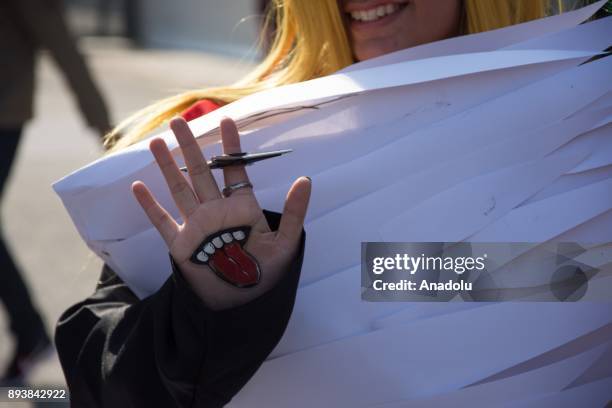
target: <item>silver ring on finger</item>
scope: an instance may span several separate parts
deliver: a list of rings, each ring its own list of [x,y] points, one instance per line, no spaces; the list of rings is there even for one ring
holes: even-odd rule
[[[242,182],[235,183],[227,186],[223,188],[222,193],[224,197],[228,197],[235,191],[242,188],[253,188],[253,186],[250,182],[246,181],[242,181]]]

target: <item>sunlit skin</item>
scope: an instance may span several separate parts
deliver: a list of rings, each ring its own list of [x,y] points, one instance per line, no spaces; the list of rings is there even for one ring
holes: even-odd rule
[[[253,300],[272,288],[281,277],[296,254],[309,201],[311,186],[310,179],[303,177],[296,179],[287,194],[280,225],[277,231],[272,232],[251,188],[238,189],[228,197],[223,196],[197,142],[186,121],[179,117],[170,121],[170,127],[177,139],[188,170],[189,182],[179,168],[164,139],[154,138],[150,144],[150,149],[159,167],[182,218],[182,224],[178,223],[158,201],[142,181],[133,182],[132,188],[134,195],[153,225],[166,243],[175,263],[193,290],[210,309],[219,310],[235,307]],[[249,289],[238,288],[227,283],[214,274],[207,265],[196,264],[189,259],[205,237],[228,228],[243,226],[252,227],[244,249],[257,260],[261,268],[261,282]],[[225,117],[220,124],[222,146],[225,154],[241,152],[239,133],[233,120]],[[250,180],[244,166],[232,166],[223,168],[225,186]]]
[[[459,35],[461,14],[461,0],[338,0],[346,22],[355,59],[361,61],[399,50]],[[366,12],[365,20],[372,19],[367,13],[381,7],[387,8],[393,12],[386,11],[384,15],[370,21],[363,21],[360,17]],[[354,12],[359,14],[355,19]]]

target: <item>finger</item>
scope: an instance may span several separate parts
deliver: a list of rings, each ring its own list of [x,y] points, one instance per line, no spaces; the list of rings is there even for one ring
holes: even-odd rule
[[[150,144],[150,149],[153,154],[170,190],[176,204],[179,210],[184,217],[188,216],[193,213],[199,204],[199,202],[187,181],[179,169],[166,144],[163,139],[156,138]]]
[[[139,203],[154,226],[158,231],[166,243],[168,247],[170,247],[179,229],[179,227],[175,221],[159,203],[155,199],[144,183],[137,181],[132,184],[132,191]]]
[[[287,195],[278,231],[277,233],[290,243],[297,242],[300,236],[303,226],[304,220],[307,210],[311,192],[311,180],[306,177],[300,177],[292,185]]]
[[[220,124],[223,150],[224,154],[236,153],[241,152],[240,137],[235,122],[230,118],[224,118]],[[244,166],[228,166],[223,169],[225,185],[227,186],[242,182],[248,182],[249,180],[247,173]],[[233,195],[244,194],[253,194],[252,188],[242,188],[232,192]]]
[[[176,137],[181,148],[192,183],[194,191],[201,202],[214,199],[220,199],[221,195],[220,191],[202,152],[186,121],[182,117],[177,117],[170,122],[170,126]]]

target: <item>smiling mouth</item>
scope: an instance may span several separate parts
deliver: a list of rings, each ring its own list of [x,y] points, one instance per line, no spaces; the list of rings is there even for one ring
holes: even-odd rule
[[[377,21],[396,14],[406,7],[407,3],[390,2],[388,3],[365,9],[351,11],[347,12],[351,21],[359,23],[369,23]]]

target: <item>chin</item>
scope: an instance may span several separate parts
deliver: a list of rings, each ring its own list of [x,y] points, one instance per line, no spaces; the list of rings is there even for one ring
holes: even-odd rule
[[[354,47],[354,56],[357,61],[362,61],[374,58],[396,51],[395,49],[390,49],[379,47],[364,47]]]

